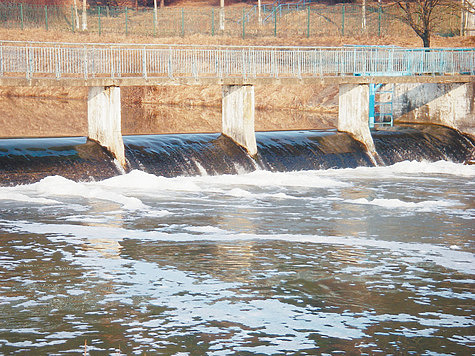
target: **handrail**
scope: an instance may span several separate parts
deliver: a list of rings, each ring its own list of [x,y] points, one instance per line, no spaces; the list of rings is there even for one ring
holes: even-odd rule
[[[453,75],[458,74],[475,75],[475,48],[437,49],[418,48],[412,49],[388,46],[304,47],[268,47],[172,45],[164,44],[74,44],[30,42],[0,41],[0,78],[57,79],[56,80],[100,78],[138,78],[142,77],[146,80],[153,77],[186,78],[214,78],[218,79],[227,77],[248,78],[294,78],[336,76],[382,76]]]
[[[249,49],[278,49],[301,50],[315,49],[328,50],[333,50],[353,48],[366,49],[382,49],[395,48],[407,51],[427,51],[431,52],[438,51],[475,51],[475,48],[467,47],[445,47],[441,48],[433,47],[429,48],[419,47],[404,47],[392,45],[359,45],[351,44],[340,47],[332,46],[288,46],[278,45],[274,46],[266,45],[251,46],[235,45],[218,45],[208,44],[204,45],[196,44],[179,44],[157,43],[125,43],[103,42],[65,42],[43,41],[0,40],[0,44],[8,44],[22,46],[30,46],[34,45],[41,46],[47,46],[88,47],[106,47],[110,48],[123,47],[131,47],[164,48],[204,48]]]

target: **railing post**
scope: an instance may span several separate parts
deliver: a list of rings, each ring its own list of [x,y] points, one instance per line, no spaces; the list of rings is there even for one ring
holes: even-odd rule
[[[271,53],[271,63],[272,73],[275,78],[279,77],[278,76],[278,62],[276,54],[276,50],[274,48]]]
[[[274,11],[274,35],[276,38],[277,34],[277,9],[275,6]]]
[[[127,37],[128,33],[128,7],[125,7],[125,34]]]
[[[96,72],[95,63],[96,51],[94,46],[92,49],[92,77],[95,77],[95,70]]]
[[[4,68],[3,51],[3,43],[0,43],[0,76],[3,76],[4,74]]]
[[[253,78],[256,78],[257,74],[257,67],[255,59],[255,51],[253,48],[252,51],[249,47],[248,52],[248,58],[249,68],[253,69],[252,70],[252,74]]]
[[[242,70],[243,78],[246,79],[247,77],[247,71],[245,57],[245,51],[246,50],[242,49],[241,57],[242,65]]]
[[[87,47],[85,46],[83,51],[84,61],[84,79],[87,80],[88,78],[88,56]]]
[[[297,75],[300,80],[302,77],[301,59],[301,54],[300,49],[297,49],[297,69],[298,71]]]
[[[212,36],[214,36],[215,28],[215,19],[214,12],[214,8],[212,8]]]
[[[111,47],[109,50],[110,55],[111,71],[111,78],[114,78],[115,76],[115,62],[113,56],[113,50]]]
[[[148,76],[147,75],[147,68],[146,53],[146,49],[144,46],[142,53],[142,60],[143,74],[143,78],[147,80]]]
[[[56,46],[55,49],[55,63],[56,79],[60,79],[61,75],[60,69],[61,64],[60,62],[61,58],[60,53],[61,55],[61,48],[58,47],[60,46]]]
[[[322,49],[319,49],[320,69],[320,76],[323,77],[323,58]]]
[[[117,47],[118,57],[118,67],[116,71],[117,73],[117,77],[120,78],[122,73],[122,50],[120,46],[118,49]]]
[[[20,9],[21,25],[21,30],[24,30],[24,18],[23,9],[23,5],[24,4],[20,3]]]
[[[168,75],[170,79],[173,79],[173,67],[172,63],[173,55],[173,51],[171,47],[169,49],[168,69]]]
[[[48,5],[45,5],[44,9],[45,11],[45,26],[47,32],[48,30]]]
[[[310,36],[310,5],[307,5],[307,38],[311,37]]]
[[[218,65],[218,72],[219,78],[223,79],[224,67],[224,58],[223,54],[224,52],[220,50],[216,50],[217,60],[216,58]],[[219,55],[219,60],[218,58]]]
[[[184,12],[184,8],[182,8],[181,11],[181,36],[184,37],[185,35],[185,25]]]
[[[381,4],[379,4],[378,13],[378,37],[381,37],[381,27],[382,13],[382,9]]]
[[[342,5],[342,26],[341,31],[343,37],[345,34],[345,5]]]
[[[317,54],[316,56],[317,51],[316,49],[311,52],[312,54],[312,59],[311,63],[313,64],[312,67],[312,72],[313,76],[316,76],[317,70]]]
[[[26,48],[27,51],[26,56],[26,79],[30,80],[32,76],[32,64],[31,51],[31,47],[29,46],[27,47]]]
[[[192,74],[195,80],[199,79],[198,78],[198,56],[196,52],[198,50],[194,49],[192,51]]]
[[[100,37],[102,31],[101,30],[101,6],[99,6],[98,9],[98,31]]]
[[[245,8],[243,8],[242,15],[242,38],[245,39]]]

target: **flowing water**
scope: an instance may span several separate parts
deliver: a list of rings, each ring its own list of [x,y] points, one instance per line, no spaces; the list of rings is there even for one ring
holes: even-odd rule
[[[277,136],[261,137],[259,163],[250,164],[246,159],[226,162],[224,174],[219,172],[215,162],[205,162],[205,156],[216,162],[219,148],[230,151],[217,136],[195,137],[193,147],[201,152],[194,157],[186,147],[192,137],[165,137],[158,146],[155,137],[127,138],[128,158],[134,170],[124,175],[113,175],[100,165],[100,170],[109,178],[92,181],[75,181],[58,175],[39,177],[32,183],[0,188],[0,354],[162,354],[166,355],[335,354],[473,354],[475,345],[473,220],[475,211],[475,167],[437,158],[430,162],[419,154],[419,161],[407,159],[407,145],[394,153],[394,137],[388,132],[374,139],[387,166],[372,167],[356,145],[343,137],[326,140],[334,134],[296,133],[292,141],[287,132]],[[55,159],[70,170],[61,157],[77,154],[54,141],[54,150],[39,142],[33,151],[31,141],[26,145],[11,143],[2,145],[5,158],[17,149],[24,157],[27,150]],[[161,176],[157,171],[158,154],[177,160],[176,144],[185,150],[179,161],[194,175],[173,174],[165,167]],[[325,154],[326,158],[311,160],[307,154],[296,155],[296,146]],[[441,155],[450,155],[449,149],[438,149]],[[88,164],[85,174],[93,175]]]

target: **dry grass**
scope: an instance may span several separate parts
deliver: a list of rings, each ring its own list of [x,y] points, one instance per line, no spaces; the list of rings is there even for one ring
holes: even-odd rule
[[[287,38],[268,36],[256,38],[245,38],[226,36],[211,36],[196,34],[183,37],[167,37],[159,38],[148,36],[127,36],[119,34],[106,33],[100,36],[94,33],[79,33],[47,31],[39,28],[21,30],[0,28],[0,40],[59,42],[82,43],[127,43],[160,44],[189,44],[212,45],[234,45],[257,46],[337,46],[358,44],[359,45],[393,45],[407,47],[421,47],[420,39],[408,31],[405,36],[384,35],[380,37],[367,35],[351,36],[340,36],[330,35],[326,36],[298,37]],[[432,47],[438,48],[447,47],[475,47],[475,36],[459,37],[448,37],[432,36]]]

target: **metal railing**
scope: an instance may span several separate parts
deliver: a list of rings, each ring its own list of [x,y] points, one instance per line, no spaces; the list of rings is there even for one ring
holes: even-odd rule
[[[5,41],[0,43],[0,78],[54,78],[58,79],[79,78],[83,79],[96,78],[150,78],[154,77],[185,78],[223,78],[227,77],[248,78],[294,78],[336,76],[394,76],[475,74],[475,49],[408,49],[396,47],[365,46],[341,47],[252,47],[165,45],[43,43],[27,42],[9,42]]]

